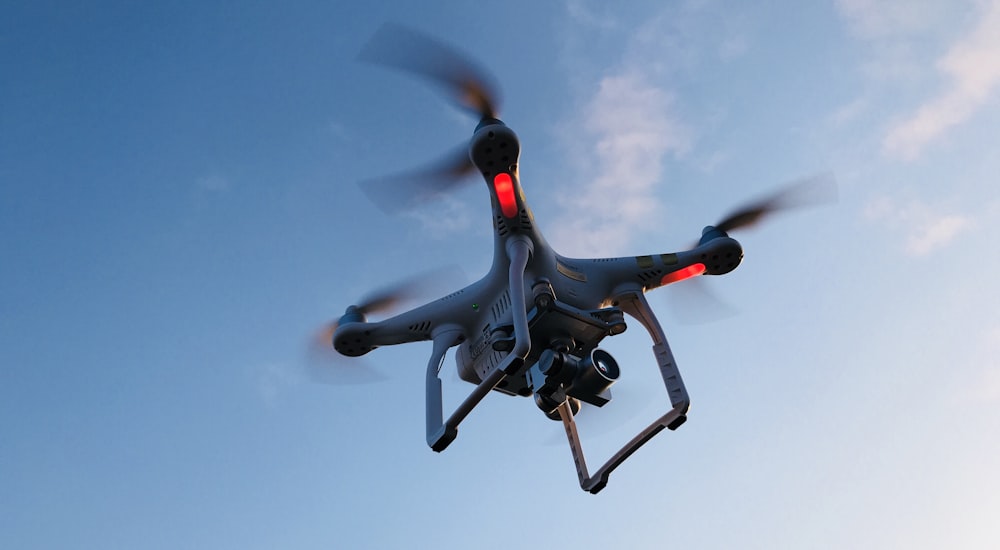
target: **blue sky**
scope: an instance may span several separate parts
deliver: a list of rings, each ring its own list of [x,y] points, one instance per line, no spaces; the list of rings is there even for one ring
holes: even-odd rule
[[[1000,264],[991,226],[1000,216],[998,133],[1000,122],[1000,1],[776,1],[745,8],[712,0],[632,2],[627,9],[585,0],[504,3],[485,10],[464,2],[302,3],[177,2],[166,4],[27,2],[0,7],[0,526],[0,546],[7,548],[509,548],[516,545],[658,548],[995,548],[1000,507],[1000,360]],[[521,180],[540,226],[556,249],[568,256],[662,253],[683,248],[731,207],[803,175],[832,172],[840,185],[836,204],[792,213],[739,235],[747,258],[733,274],[705,281],[736,313],[709,324],[685,324],[673,309],[674,287],[652,293],[694,403],[686,426],[656,438],[619,469],[598,497],[579,491],[566,443],[529,400],[492,395],[463,423],[458,440],[441,455],[426,448],[423,430],[423,375],[429,344],[377,350],[369,361],[389,378],[376,386],[327,386],[303,377],[306,342],[316,329],[370,289],[427,269],[458,264],[469,280],[483,274],[491,261],[489,206],[480,184],[405,215],[388,217],[367,201],[355,182],[421,164],[467,138],[475,124],[420,81],[354,61],[358,51],[385,20],[406,23],[460,46],[493,70],[504,88],[503,118],[521,136]],[[606,342],[624,369],[615,401],[581,428],[590,462],[597,464],[666,406],[645,337],[634,322],[627,333]],[[453,404],[470,388],[448,374],[445,389]]]

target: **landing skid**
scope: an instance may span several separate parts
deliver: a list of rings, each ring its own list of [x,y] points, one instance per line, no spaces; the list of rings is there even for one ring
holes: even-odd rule
[[[610,474],[638,449],[666,427],[673,431],[686,421],[685,410],[681,408],[675,408],[655,421],[634,437],[591,476],[587,467],[584,454],[574,418],[568,401],[564,401],[557,409],[565,430],[576,468],[581,488],[592,494],[597,494],[607,485]]]
[[[661,327],[641,290],[619,294],[616,303],[627,313],[642,323],[649,333],[654,343],[653,350],[664,384],[670,398],[672,409],[651,423],[629,441],[592,475],[589,473],[574,417],[568,400],[561,403],[557,409],[565,430],[577,472],[581,488],[595,495],[607,485],[610,474],[638,449],[664,429],[675,430],[685,422],[690,403],[688,395]]]

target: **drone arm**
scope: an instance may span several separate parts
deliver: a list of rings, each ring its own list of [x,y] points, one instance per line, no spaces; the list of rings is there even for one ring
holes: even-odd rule
[[[454,344],[449,332],[434,338],[434,350],[428,364],[427,381],[427,408],[426,415],[428,444],[436,453],[444,450],[457,436],[457,427],[488,393],[508,375],[517,371],[523,364],[530,351],[530,335],[528,326],[526,304],[524,300],[514,299],[512,309],[515,340],[513,349],[493,371],[482,380],[446,421],[442,422],[443,416],[442,394],[439,373],[441,361],[447,348]],[[532,250],[531,240],[521,237],[514,237],[507,241],[507,253],[510,261],[509,274],[509,288],[512,296],[525,296],[524,272]]]
[[[484,300],[481,281],[441,298],[383,320],[370,322],[361,315],[353,314],[350,307],[345,316],[339,321],[339,325],[333,335],[334,346],[337,351],[348,356],[359,356],[370,352],[379,347],[422,341],[434,340],[436,336],[448,327],[458,326],[467,327],[468,321],[475,310],[476,304]]]
[[[720,275],[736,269],[742,259],[742,246],[729,236],[719,236],[708,240],[692,249],[679,252],[626,257],[587,259],[558,258],[557,268],[566,284],[575,286],[574,292],[585,302],[595,304],[603,303],[610,296],[615,296],[620,289],[636,287],[646,291],[704,274],[709,275]]]
[[[688,395],[661,327],[644,296],[641,288],[620,291],[616,296],[616,301],[626,313],[635,318],[646,327],[654,343],[653,350],[665,385],[670,397],[672,408],[641,431],[628,442],[591,476],[587,468],[582,447],[569,402],[565,400],[557,409],[564,426],[576,467],[581,487],[594,495],[605,487],[612,472],[637,450],[665,428],[673,430],[685,422],[690,403]]]

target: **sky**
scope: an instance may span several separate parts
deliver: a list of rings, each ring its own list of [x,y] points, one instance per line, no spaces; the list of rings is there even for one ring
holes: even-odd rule
[[[717,0],[635,1],[626,8],[593,0],[521,1],[488,6],[464,2],[6,2],[0,11],[0,548],[508,548],[522,546],[592,548],[995,548],[1000,545],[1000,316],[1000,261],[992,227],[1000,215],[998,132],[1000,125],[1000,0],[779,0],[743,6]],[[839,184],[836,202],[786,214],[738,235],[746,257],[736,272],[703,281],[728,313],[709,322],[690,322],[704,306],[681,300],[684,283],[650,292],[693,400],[687,424],[655,438],[618,469],[598,496],[581,492],[561,430],[526,399],[491,394],[461,426],[457,440],[440,455],[425,446],[423,383],[429,343],[378,349],[366,358],[385,380],[367,385],[319,385],[305,376],[310,336],[371,290],[444,265],[470,282],[487,272],[492,252],[488,197],[479,181],[440,201],[391,217],[367,201],[357,182],[421,165],[468,139],[476,123],[419,80],[356,61],[357,53],[384,22],[403,23],[454,44],[492,71],[503,88],[502,117],[521,139],[520,179],[539,226],[555,249],[566,256],[621,256],[681,251],[732,208],[798,178],[831,173]],[[596,466],[668,406],[645,334],[634,321],[627,332],[604,342],[624,370],[612,403],[579,419],[589,464]],[[444,375],[447,406],[455,406],[472,387],[457,380],[450,353]]]

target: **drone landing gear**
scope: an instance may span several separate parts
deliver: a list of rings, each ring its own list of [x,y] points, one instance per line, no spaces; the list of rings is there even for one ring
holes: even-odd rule
[[[671,352],[661,328],[641,290],[618,295],[618,303],[623,310],[644,325],[654,342],[653,350],[672,405],[671,410],[651,423],[628,442],[591,476],[587,467],[572,409],[568,400],[564,400],[556,409],[563,424],[575,464],[581,488],[595,495],[607,485],[610,474],[638,449],[665,428],[674,430],[685,422],[690,401]]]
[[[457,427],[488,393],[509,374],[518,370],[523,363],[523,358],[517,358],[512,354],[483,380],[459,406],[446,421],[443,421],[443,405],[441,381],[439,377],[440,364],[444,357],[443,351],[439,356],[437,352],[438,340],[435,340],[435,351],[429,364],[427,373],[426,418],[427,444],[436,452],[442,452],[457,436]]]
[[[428,364],[426,379],[426,421],[427,443],[435,452],[442,452],[457,436],[457,427],[485,396],[505,378],[519,370],[523,365],[530,351],[531,345],[526,306],[523,300],[514,300],[511,308],[514,331],[514,347],[500,364],[483,379],[447,420],[443,420],[442,388],[439,373],[447,349],[456,344],[461,330],[442,328],[433,338],[433,352]],[[516,235],[507,241],[506,251],[510,260],[509,275],[510,296],[525,296],[524,274],[533,246],[528,238]]]

